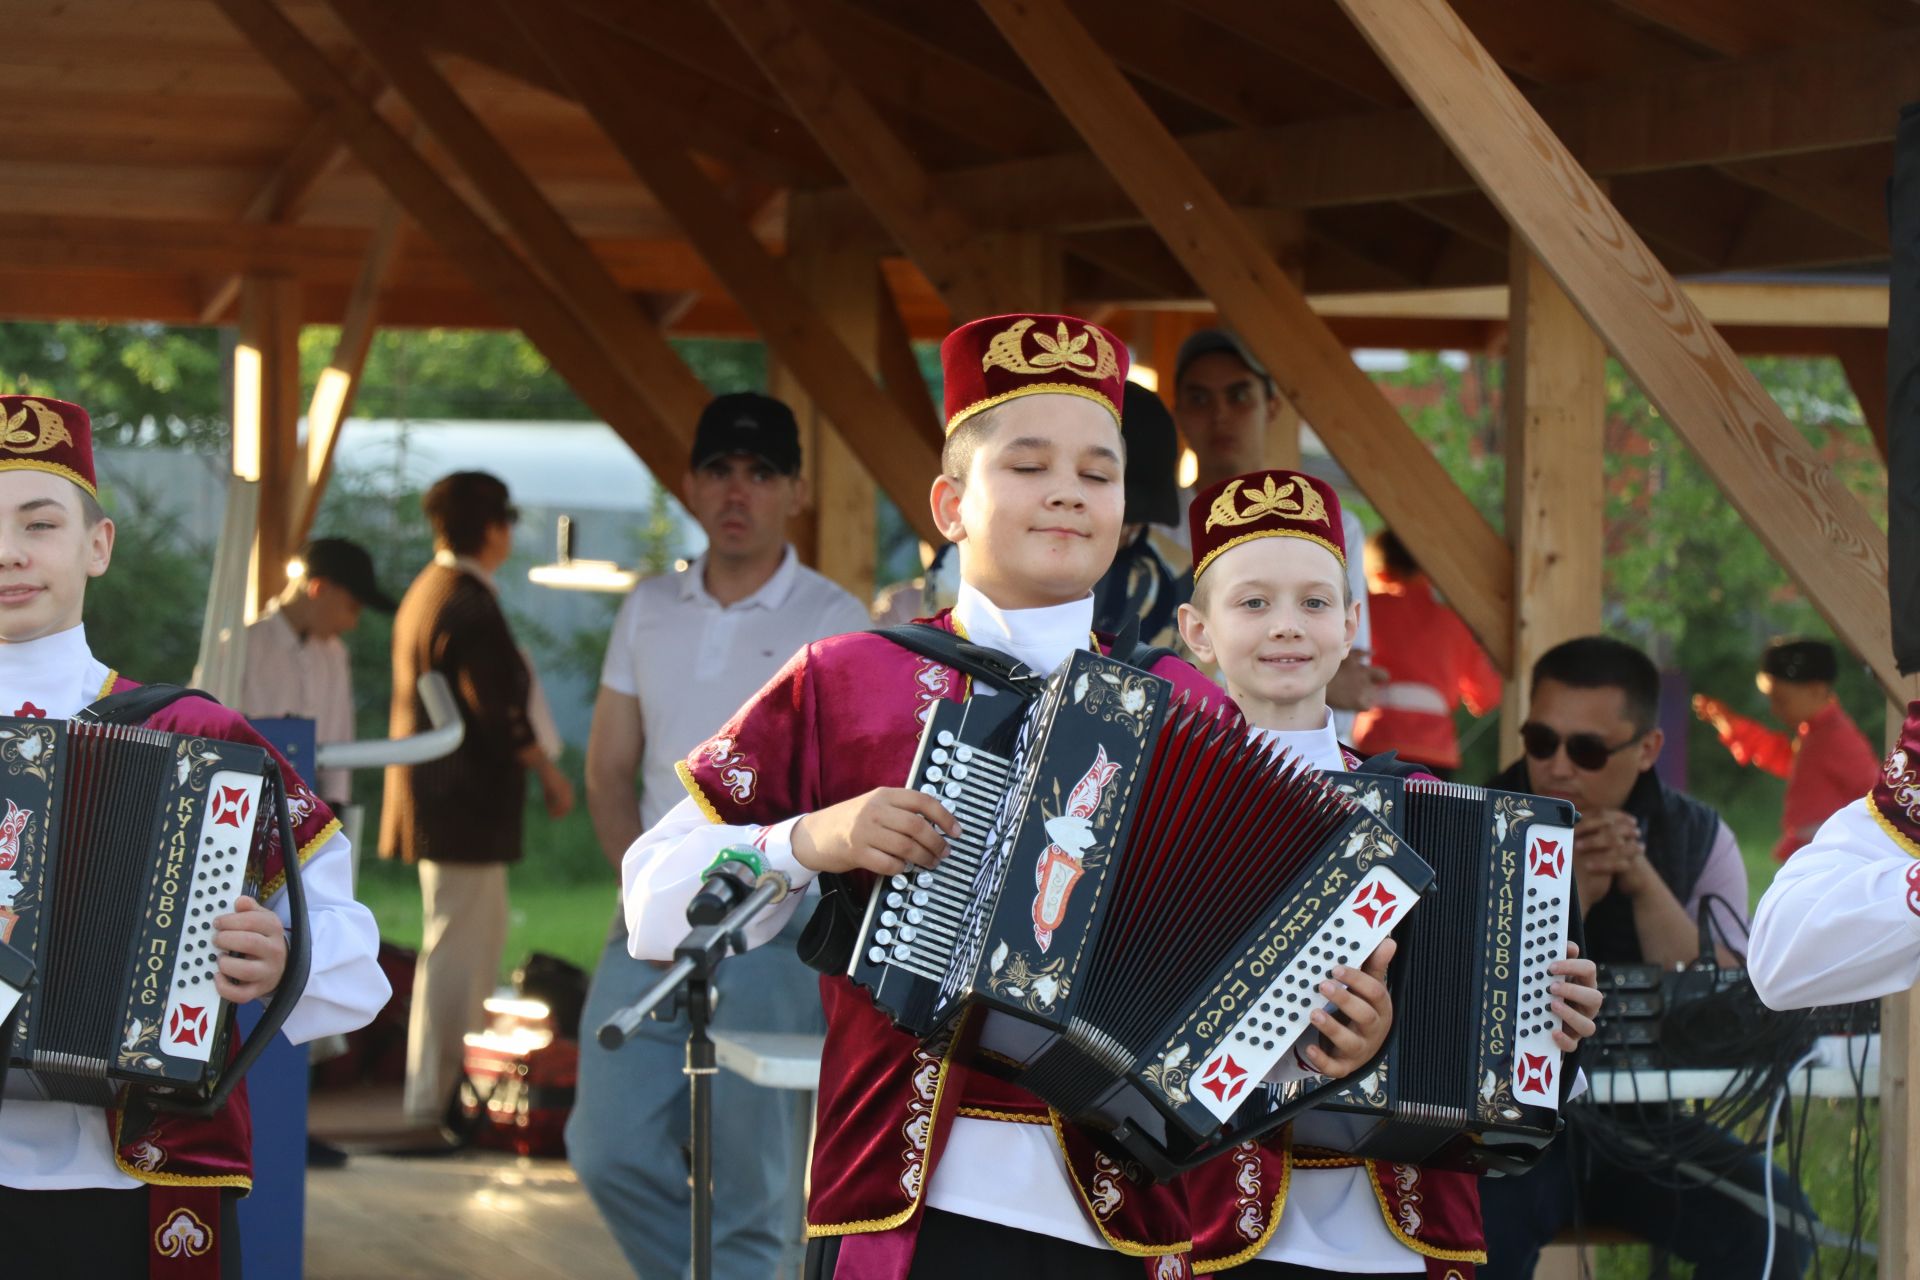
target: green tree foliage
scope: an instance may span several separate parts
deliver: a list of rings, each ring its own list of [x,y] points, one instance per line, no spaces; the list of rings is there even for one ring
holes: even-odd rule
[[[182,445],[210,450],[226,448],[229,437],[222,372],[227,358],[221,331],[215,329],[63,322],[50,324],[0,324],[0,386],[11,392],[32,392],[79,403],[89,408],[97,436],[103,443]]]
[[[1608,632],[1640,645],[1697,691],[1709,692],[1763,722],[1767,710],[1752,681],[1759,653],[1775,637],[1797,636],[1837,642],[1829,628],[1698,461],[1619,364],[1609,361],[1606,378],[1606,511],[1603,620]],[[1496,528],[1504,527],[1504,416],[1500,362],[1476,357],[1463,362],[1421,352],[1403,370],[1375,375],[1418,434]],[[1752,359],[1748,366],[1841,481],[1884,527],[1886,478],[1844,374],[1834,360]],[[1690,786],[1708,799],[1727,804],[1774,789],[1775,783],[1734,764],[1703,725],[1687,742]],[[1844,659],[1839,693],[1850,714],[1873,735],[1885,701],[1862,663]],[[1492,762],[1490,732],[1470,770]]]

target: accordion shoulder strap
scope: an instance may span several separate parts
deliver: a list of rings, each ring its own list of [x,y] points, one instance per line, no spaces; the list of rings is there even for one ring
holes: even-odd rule
[[[1427,773],[1426,766],[1398,758],[1396,750],[1389,750],[1366,758],[1356,767],[1355,772],[1405,778]]]
[[[143,685],[104,696],[81,710],[73,719],[84,722],[108,725],[141,725],[166,706],[185,698],[194,697],[217,702],[210,694],[194,688],[171,684],[158,683]]]
[[[873,633],[915,653],[932,658],[992,687],[1028,698],[1038,696],[1045,684],[1045,673],[1037,673],[1013,656],[987,646],[975,644],[952,632],[924,623],[910,622],[873,629]]]

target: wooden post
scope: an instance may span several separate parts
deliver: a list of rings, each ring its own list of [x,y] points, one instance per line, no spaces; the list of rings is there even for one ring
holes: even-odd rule
[[[804,560],[862,601],[870,601],[874,595],[877,553],[875,519],[877,487],[836,426],[804,388],[800,378],[787,366],[775,365],[775,393],[792,406],[800,423],[810,501],[796,544]],[[872,371],[878,365],[880,333],[880,290],[885,288],[874,252],[829,237],[810,213],[804,195],[794,194],[789,202],[786,261],[789,274],[848,348]]]
[[[1883,998],[1881,1005],[1881,1046],[1878,1149],[1879,1163],[1879,1280],[1910,1280],[1920,1269],[1920,1218],[1911,1199],[1920,1192],[1920,1178],[1911,1166],[1915,1153],[1920,1151],[1920,1100],[1916,1100],[1912,1076],[1914,1065],[1920,1061],[1920,1017],[1916,1017],[1916,992],[1912,989]],[[1889,701],[1884,741],[1889,752],[1899,740],[1906,713],[1905,704]],[[1920,697],[1920,678],[1905,678],[1907,699]]]
[[[332,358],[318,376],[308,408],[305,463],[294,470],[292,489],[295,500],[289,503],[288,546],[297,549],[307,541],[327,485],[340,431],[357,391],[374,335],[380,295],[397,240],[402,219],[398,205],[388,201],[377,220],[374,235],[346,309]]]
[[[258,480],[260,496],[244,620],[250,624],[285,584],[288,554],[289,501],[295,468],[304,465],[297,448],[300,385],[298,344],[300,292],[298,281],[287,277],[250,277],[241,282],[240,324],[233,371],[233,469],[236,475]]]
[[[1501,709],[1501,761],[1517,758],[1529,675],[1539,656],[1559,642],[1600,631],[1604,505],[1604,349],[1580,313],[1517,235],[1511,245],[1509,341],[1506,369],[1507,532],[1514,549],[1513,660]]]

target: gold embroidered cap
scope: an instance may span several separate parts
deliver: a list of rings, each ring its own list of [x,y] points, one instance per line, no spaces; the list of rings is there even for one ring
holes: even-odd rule
[[[1337,492],[1323,481],[1302,472],[1275,469],[1237,476],[1200,492],[1189,506],[1188,519],[1196,582],[1210,563],[1231,546],[1262,537],[1296,537],[1313,541],[1331,551],[1344,570],[1347,562],[1341,507]]]
[[[1103,327],[1075,317],[1049,314],[1014,314],[977,319],[951,332],[940,348],[944,382],[945,429],[948,434],[974,414],[1018,397],[1033,394],[1071,394],[1098,402],[1120,423],[1129,356],[1125,345]]]
[[[36,395],[0,395],[0,471],[24,469],[40,470],[67,478],[97,498],[89,413],[77,404]]]

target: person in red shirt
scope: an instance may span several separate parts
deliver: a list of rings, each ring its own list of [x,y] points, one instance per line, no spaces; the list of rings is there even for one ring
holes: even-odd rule
[[[1755,766],[1787,780],[1780,837],[1773,854],[1782,863],[1809,841],[1825,819],[1868,792],[1878,775],[1880,760],[1860,729],[1850,720],[1833,694],[1839,664],[1833,647],[1820,641],[1797,640],[1773,644],[1763,655],[1755,684],[1768,699],[1772,716],[1791,730],[1783,733],[1736,714],[1723,703],[1704,694],[1693,698],[1694,713],[1710,724],[1738,763]]]
[[[1354,726],[1354,747],[1365,756],[1394,749],[1403,760],[1417,762],[1443,777],[1460,766],[1460,751],[1452,712],[1463,702],[1477,716],[1498,705],[1503,693],[1502,680],[1461,618],[1435,598],[1431,584],[1395,535],[1385,530],[1368,540],[1367,561],[1373,629],[1373,662],[1388,673],[1388,683],[1376,693],[1372,709],[1361,712]]]

